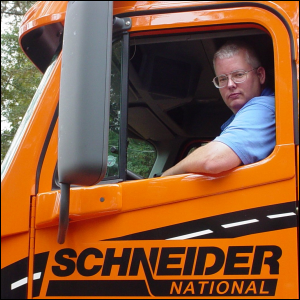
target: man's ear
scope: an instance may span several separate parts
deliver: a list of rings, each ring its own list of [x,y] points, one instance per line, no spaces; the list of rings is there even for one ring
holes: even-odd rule
[[[259,67],[257,70],[257,74],[259,78],[261,84],[264,84],[266,79],[266,73],[264,68],[263,67]]]

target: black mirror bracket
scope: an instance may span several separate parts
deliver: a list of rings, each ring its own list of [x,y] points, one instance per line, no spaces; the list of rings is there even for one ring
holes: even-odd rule
[[[70,184],[62,183],[61,184],[61,191],[60,204],[59,225],[58,231],[57,242],[62,245],[65,241],[65,239],[69,223],[69,209],[70,189]]]
[[[126,31],[130,29],[132,25],[131,19],[127,17],[123,18],[115,17],[113,17],[113,33],[119,32]]]

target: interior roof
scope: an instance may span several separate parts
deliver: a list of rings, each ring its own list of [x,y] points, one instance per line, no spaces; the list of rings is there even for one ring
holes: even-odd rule
[[[200,137],[205,138],[213,138],[219,134],[221,124],[227,120],[231,113],[224,103],[217,89],[213,85],[212,80],[214,73],[212,62],[213,55],[220,45],[230,38],[239,36],[249,40],[258,47],[262,56],[268,55],[265,61],[267,69],[273,69],[273,57],[268,51],[273,50],[271,39],[266,33],[258,29],[243,29],[241,30],[220,31],[183,34],[171,36],[159,36],[135,37],[130,40],[131,47],[129,69],[130,88],[129,97],[129,127],[144,138],[157,141],[173,138],[177,136],[188,138]],[[145,83],[149,78],[149,66],[148,61],[156,57],[162,57],[166,59],[190,63],[192,70],[197,78],[195,90],[184,97],[180,97],[152,92]],[[146,67],[143,73],[142,66],[146,62]],[[165,132],[172,132],[172,137]],[[138,115],[143,117],[138,120]],[[134,111],[139,113],[135,116]]]

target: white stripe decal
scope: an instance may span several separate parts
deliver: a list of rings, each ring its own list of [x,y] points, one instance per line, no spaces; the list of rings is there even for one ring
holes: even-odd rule
[[[11,290],[15,289],[23,285],[27,284],[28,278],[29,277],[25,277],[25,278],[19,280],[11,284]]]
[[[39,273],[34,273],[33,276],[33,280],[36,280],[41,278],[41,272],[37,272]]]
[[[267,217],[271,219],[276,218],[286,217],[288,216],[297,215],[293,212],[288,212],[290,213],[286,213],[271,215],[267,215]]]
[[[19,280],[11,284],[11,290],[15,289],[23,285],[27,284],[28,280],[28,277],[26,277],[24,278]],[[34,273],[33,276],[33,280],[36,280],[41,278],[41,272],[37,272],[39,273]]]
[[[239,222],[232,223],[221,225],[222,227],[227,228],[238,226],[244,225],[252,223],[259,222],[257,219],[250,219],[252,220],[248,220]]]
[[[204,230],[192,233],[179,236],[167,239],[168,240],[183,240],[188,239],[194,237],[203,235],[213,233],[213,231],[212,231],[208,229],[209,230]]]

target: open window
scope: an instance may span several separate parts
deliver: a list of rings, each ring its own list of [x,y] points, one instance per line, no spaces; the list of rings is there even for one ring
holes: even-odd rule
[[[228,119],[232,113],[224,103],[218,90],[214,87],[212,80],[215,75],[212,62],[213,56],[217,49],[230,38],[244,39],[254,45],[267,73],[268,85],[274,89],[274,67],[272,39],[265,31],[255,28],[205,32],[202,27],[202,32],[192,32],[168,34],[135,36],[130,39],[129,70],[128,115],[128,136],[138,137],[142,141],[151,143],[157,151],[157,156],[148,177],[152,177],[175,164],[185,156],[191,148],[196,147],[213,139],[220,134],[220,127]]]

